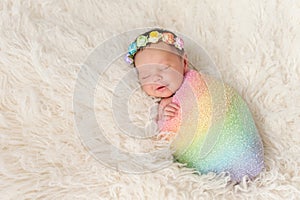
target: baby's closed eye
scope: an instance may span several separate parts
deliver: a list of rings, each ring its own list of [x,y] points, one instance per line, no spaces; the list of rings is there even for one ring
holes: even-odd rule
[[[164,67],[161,69],[160,70],[162,71],[167,70],[171,67],[170,66],[166,66]]]
[[[142,76],[141,80],[142,78],[143,80],[149,78],[151,76],[149,75],[144,75],[146,76]]]

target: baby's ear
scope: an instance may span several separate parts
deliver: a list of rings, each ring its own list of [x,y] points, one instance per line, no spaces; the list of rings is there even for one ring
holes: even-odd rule
[[[186,53],[184,53],[183,58],[184,70],[184,72],[185,74],[188,70],[188,58]]]

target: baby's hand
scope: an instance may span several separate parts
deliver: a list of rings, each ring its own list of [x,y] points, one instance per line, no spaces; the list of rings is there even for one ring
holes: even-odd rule
[[[163,112],[163,120],[169,120],[174,117],[178,115],[178,112],[180,107],[176,104],[172,102],[170,103],[164,107]]]

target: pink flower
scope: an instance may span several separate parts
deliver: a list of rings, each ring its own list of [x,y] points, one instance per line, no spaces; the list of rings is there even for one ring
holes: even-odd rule
[[[182,38],[178,37],[176,37],[174,45],[176,45],[174,46],[180,50],[182,50],[184,46],[184,42]]]
[[[173,44],[174,42],[174,35],[171,33],[166,33],[168,32],[164,33],[163,32],[163,36],[162,40],[167,43],[169,44]]]

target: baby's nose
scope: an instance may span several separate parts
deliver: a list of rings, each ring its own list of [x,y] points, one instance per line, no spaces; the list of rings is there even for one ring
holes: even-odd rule
[[[162,76],[159,74],[157,74],[153,76],[153,81],[156,82],[162,80]]]

